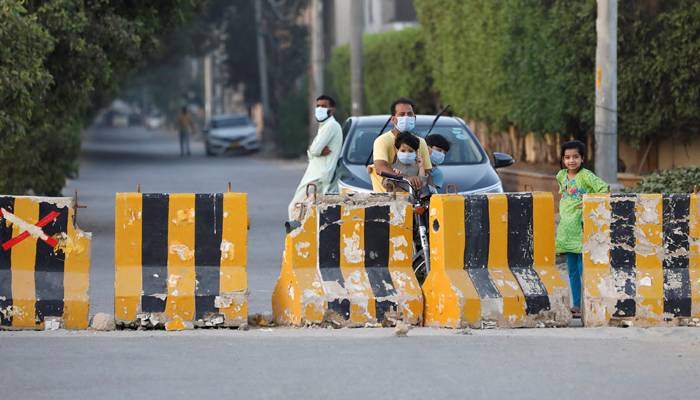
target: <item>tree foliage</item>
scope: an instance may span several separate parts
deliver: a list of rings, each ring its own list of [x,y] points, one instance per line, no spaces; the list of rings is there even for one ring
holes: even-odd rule
[[[159,43],[158,38],[163,32],[184,21],[199,5],[195,0],[176,0],[159,2],[56,0],[34,1],[0,0],[0,56],[0,133],[3,145],[0,149],[0,192],[12,194],[34,193],[56,195],[60,193],[66,178],[76,174],[81,130],[90,115],[113,93],[129,71],[140,63],[145,54],[154,51]]]
[[[525,131],[557,132],[582,136],[593,131],[594,91],[596,1],[551,0],[536,2],[525,0],[506,0],[495,2],[476,0],[449,0],[443,1],[415,0],[418,16],[424,32],[426,58],[442,102],[452,104],[460,114],[498,126],[514,125]],[[618,92],[619,134],[634,142],[668,134],[697,135],[700,125],[697,108],[700,103],[700,85],[697,80],[700,68],[700,3],[693,0],[666,0],[662,1],[628,1],[619,3],[618,38]]]
[[[392,101],[401,96],[409,97],[414,100],[420,113],[430,113],[435,111],[438,99],[433,89],[433,82],[430,66],[425,60],[426,53],[425,44],[422,39],[423,31],[419,28],[409,28],[401,31],[391,31],[386,33],[365,35],[363,39],[364,109],[364,114],[387,114]],[[339,103],[339,115],[344,116],[349,115],[351,98],[350,91],[350,52],[348,44],[333,50],[327,69],[327,82],[329,89]]]

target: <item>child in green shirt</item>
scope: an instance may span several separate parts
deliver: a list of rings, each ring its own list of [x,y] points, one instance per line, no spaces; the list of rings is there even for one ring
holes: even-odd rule
[[[582,236],[583,232],[582,209],[583,195],[589,193],[601,193],[608,192],[608,185],[591,171],[582,167],[586,154],[586,148],[583,142],[574,139],[561,145],[561,166],[564,168],[557,173],[556,178],[561,196],[559,209],[560,219],[556,236],[556,253],[561,254],[566,254],[573,304],[572,312],[575,317],[580,317],[582,274]]]

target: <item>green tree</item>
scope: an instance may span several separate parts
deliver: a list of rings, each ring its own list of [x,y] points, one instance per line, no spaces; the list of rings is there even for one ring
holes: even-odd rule
[[[523,131],[554,132],[584,136],[593,132],[596,1],[551,0],[536,2],[525,0],[507,0],[488,2],[477,0],[415,0],[419,20],[423,28],[427,60],[442,102],[451,103],[458,113],[497,126],[514,125]],[[696,110],[700,101],[700,84],[697,79],[700,69],[700,3],[693,0],[667,0],[662,1],[628,1],[619,3],[618,38],[618,92],[619,134],[633,143],[670,134],[689,136],[700,134],[700,119]]]
[[[197,9],[199,2],[192,0],[178,0],[159,2],[143,2],[60,0],[32,1],[0,0],[0,35],[3,45],[0,61],[0,121],[0,132],[3,144],[0,148],[0,192],[14,194],[33,193],[56,195],[60,193],[66,178],[76,174],[81,130],[94,112],[112,95],[128,73],[140,63],[146,54],[157,48],[160,34],[181,23]]]
[[[438,96],[433,87],[433,81],[430,64],[425,61],[426,53],[425,44],[422,38],[423,32],[422,28],[410,28],[399,31],[365,35],[363,39],[364,75],[364,101],[366,114],[388,114],[391,102],[402,95],[414,100],[420,113],[434,113],[438,105]],[[326,71],[329,90],[339,101],[338,114],[342,117],[350,114],[350,54],[348,44],[334,49]]]

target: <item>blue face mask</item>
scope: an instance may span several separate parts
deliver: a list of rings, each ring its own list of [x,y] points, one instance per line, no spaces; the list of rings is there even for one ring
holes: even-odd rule
[[[411,165],[415,164],[416,160],[416,153],[414,152],[398,152],[397,155],[398,161],[406,165]]]
[[[397,121],[396,128],[401,132],[405,132],[412,131],[415,127],[415,116],[400,116],[402,117],[397,117]]]
[[[430,156],[431,162],[434,165],[439,165],[443,163],[445,159],[445,153],[441,152],[442,151],[433,150]]]

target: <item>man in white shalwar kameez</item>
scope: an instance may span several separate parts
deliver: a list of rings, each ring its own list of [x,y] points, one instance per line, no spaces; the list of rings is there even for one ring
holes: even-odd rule
[[[296,204],[305,200],[306,196],[307,185],[311,183],[316,185],[318,194],[324,194],[336,190],[331,186],[335,171],[340,155],[343,140],[341,126],[335,119],[333,115],[335,111],[335,100],[328,95],[322,95],[317,98],[315,113],[316,120],[320,123],[317,134],[307,151],[308,165],[305,173],[298,186],[288,209],[289,219],[293,220],[297,215]]]

